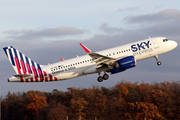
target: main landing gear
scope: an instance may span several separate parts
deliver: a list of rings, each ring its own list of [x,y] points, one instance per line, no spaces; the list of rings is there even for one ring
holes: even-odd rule
[[[100,72],[99,74],[99,77],[97,78],[98,82],[102,82],[103,80],[107,80],[109,77],[109,75],[105,73],[103,76],[104,77],[100,76]]]
[[[160,66],[161,64],[161,62],[159,60],[157,55],[155,56],[154,56],[157,62],[157,65]]]

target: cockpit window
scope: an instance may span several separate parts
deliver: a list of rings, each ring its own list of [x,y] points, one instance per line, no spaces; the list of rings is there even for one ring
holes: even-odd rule
[[[164,42],[168,41],[168,39],[163,39],[163,43]]]

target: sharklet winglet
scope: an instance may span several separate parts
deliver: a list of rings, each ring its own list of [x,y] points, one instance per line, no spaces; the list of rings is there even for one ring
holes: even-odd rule
[[[60,57],[61,61],[65,61],[63,60],[65,59],[61,58]]]
[[[89,49],[81,43],[80,44],[82,48],[83,48],[86,53],[90,53],[92,51]]]

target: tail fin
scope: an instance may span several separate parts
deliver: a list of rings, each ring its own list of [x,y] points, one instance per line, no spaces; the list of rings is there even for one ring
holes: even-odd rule
[[[22,53],[18,51],[18,50],[11,46],[10,46],[3,48],[6,54],[9,59],[9,60],[15,71],[17,75],[15,76],[26,76],[26,75],[28,76],[29,74],[33,74],[35,78],[41,77],[40,78],[42,81],[43,79],[43,75],[42,70],[40,65],[33,61],[29,58],[27,57]]]

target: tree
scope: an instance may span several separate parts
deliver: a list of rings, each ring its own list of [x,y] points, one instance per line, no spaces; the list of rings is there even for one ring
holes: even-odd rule
[[[40,108],[44,106],[48,106],[46,99],[46,97],[44,94],[39,91],[29,91],[26,96],[27,98],[26,99],[25,110],[28,111],[29,114],[33,114],[34,115],[38,112]]]
[[[86,114],[82,111],[84,110],[88,107],[85,106],[88,105],[88,102],[83,99],[85,98],[79,98],[78,100],[72,99],[71,99],[70,103],[71,107],[73,110],[75,114],[74,117],[77,118],[82,118],[80,119],[85,120]]]
[[[127,112],[125,115],[125,117],[132,118],[135,120],[144,120],[144,118],[149,119],[164,119],[164,118],[159,112],[157,107],[152,103],[140,102],[142,103],[134,103],[136,104],[132,103],[128,103],[128,107],[130,111],[131,112]]]
[[[24,103],[23,99],[22,95],[23,97],[22,93],[19,92],[11,94],[9,91],[8,94],[4,100],[2,100],[1,107],[2,110],[1,111],[2,119],[7,120],[14,119],[12,118],[20,119],[24,119],[25,115]]]
[[[38,120],[65,120],[67,116],[67,107],[61,104],[62,103],[57,103],[55,100],[51,100],[53,101],[50,101],[48,106],[44,106],[40,108],[38,112],[36,114],[35,119]]]

